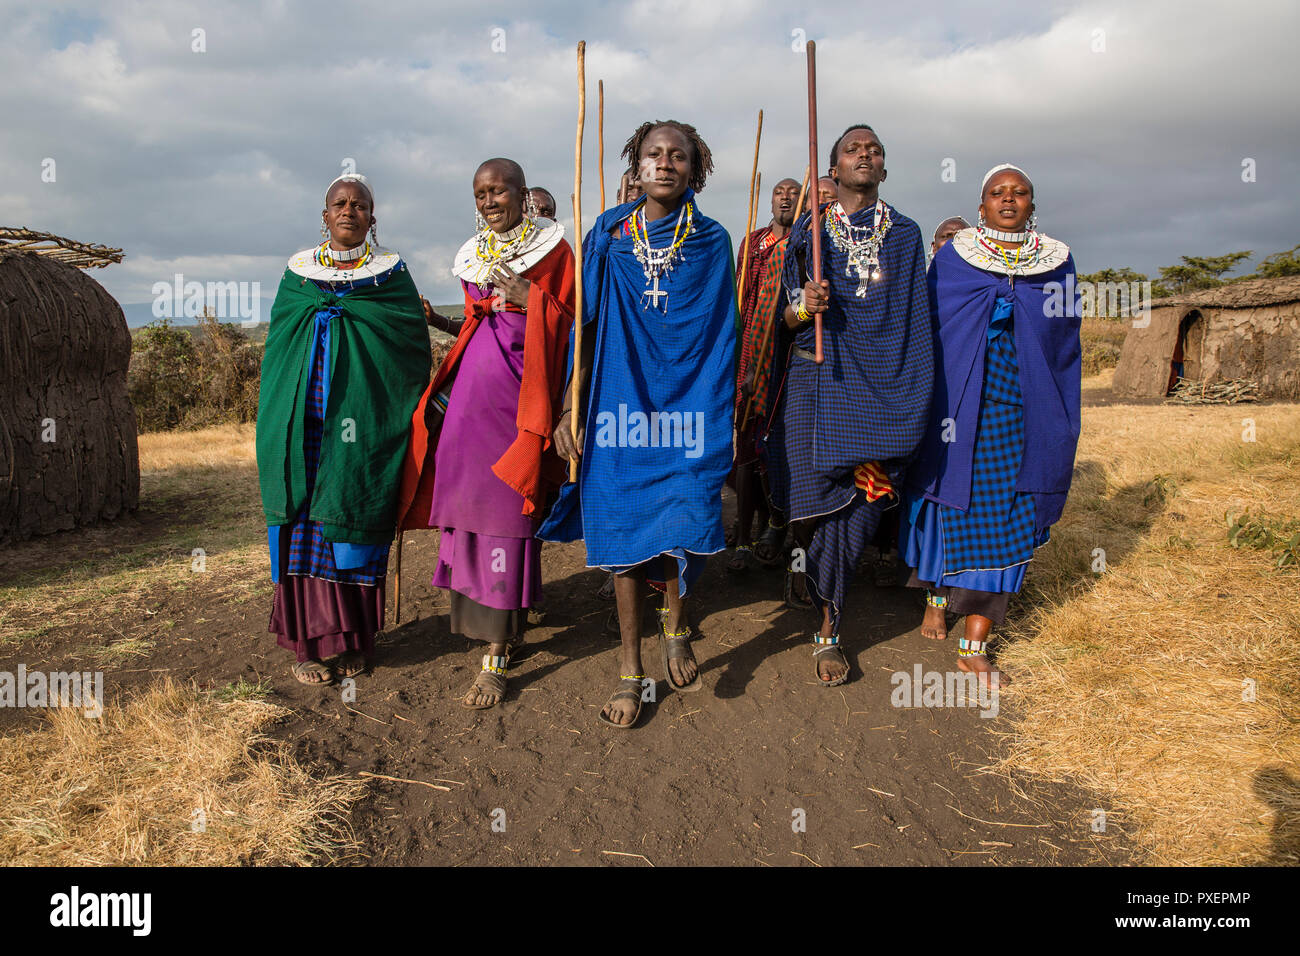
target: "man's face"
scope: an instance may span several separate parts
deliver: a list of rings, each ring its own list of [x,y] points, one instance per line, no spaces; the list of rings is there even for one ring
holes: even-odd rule
[[[818,200],[819,204],[825,204],[835,201],[838,197],[838,188],[836,182],[832,179],[828,177],[822,177],[818,183]]]
[[[772,217],[774,222],[785,228],[789,228],[793,222],[795,209],[800,190],[800,185],[791,179],[784,179],[774,187],[772,195]]]
[[[931,253],[934,254],[951,240],[954,235],[963,228],[967,228],[968,224],[963,219],[957,218],[951,218],[941,224],[932,241]]]
[[[860,188],[878,185],[886,179],[884,148],[872,130],[854,129],[845,135],[839,144],[835,172],[839,185]]]

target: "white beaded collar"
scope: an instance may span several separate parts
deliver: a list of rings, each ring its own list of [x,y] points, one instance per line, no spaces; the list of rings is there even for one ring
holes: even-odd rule
[[[319,264],[314,257],[319,246],[314,246],[297,253],[288,259],[287,268],[295,274],[314,281],[335,282],[346,282],[375,277],[390,271],[402,262],[400,255],[383,247],[373,247],[371,256],[361,266],[351,269],[339,269]]]
[[[959,231],[952,237],[951,242],[957,254],[966,262],[984,271],[1008,275],[1007,263],[999,257],[992,255],[979,244],[977,230],[972,226]],[[1036,275],[1052,271],[1066,262],[1070,252],[1067,244],[1040,233],[1041,247],[1037,259],[1032,263],[1024,263],[1010,272],[1017,276]],[[1014,262],[1015,252],[1009,249],[1009,254]]]
[[[502,260],[512,271],[520,274],[540,262],[564,237],[564,228],[560,223],[539,217],[534,220],[536,228],[530,239],[508,259]],[[488,285],[488,276],[494,266],[481,261],[476,254],[477,234],[464,243],[457,252],[451,271],[456,278],[481,285]],[[524,227],[522,222],[517,228],[497,238],[506,242]]]

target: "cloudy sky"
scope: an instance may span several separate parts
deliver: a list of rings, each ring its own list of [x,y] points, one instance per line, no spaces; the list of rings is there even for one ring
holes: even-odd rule
[[[808,4],[726,0],[659,0],[505,3],[390,0],[380,4],[159,2],[27,3],[0,0],[5,83],[0,88],[0,225],[21,225],[124,248],[126,261],[93,274],[123,303],[149,302],[158,280],[257,281],[272,296],[288,255],[317,242],[324,188],[351,158],[376,188],[380,241],[405,255],[419,289],[436,303],[460,298],[449,270],[453,252],[472,230],[471,174],[481,159],[504,154],[521,162],[531,183],[548,186],[566,208],[573,177],[576,41],[587,40],[588,132],[583,210],[589,226],[597,207],[596,79],[606,81],[606,178],[612,203],[625,138],[644,119],[675,118],[695,124],[712,148],[717,168],[699,203],[738,238],[742,235],[757,111],[765,110],[761,165],[766,194],[780,177],[801,177],[807,154],[803,55],[793,49],[801,35],[818,42],[821,154],[851,122],[873,124],[888,150],[885,198],[928,230],[954,212],[973,217],[983,170],[1003,160],[1025,166],[1035,182],[1040,228],[1072,245],[1082,271],[1126,265],[1149,273],[1184,256],[1254,249],[1257,257],[1300,243],[1300,69],[1294,49],[1300,18],[1294,3],[1107,2],[1014,4],[817,2]]]

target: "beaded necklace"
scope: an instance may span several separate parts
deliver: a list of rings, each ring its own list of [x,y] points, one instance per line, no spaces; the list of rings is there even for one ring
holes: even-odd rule
[[[1016,248],[1014,260],[1005,247],[990,241],[990,238],[1000,238],[1014,234],[996,232],[980,224],[976,228],[977,246],[985,259],[993,266],[1000,263],[1014,288],[1014,277],[1037,263],[1042,247],[1041,235],[1032,229],[1020,234],[1023,243]],[[1017,241],[1012,238],[1005,241]]]
[[[869,280],[880,278],[879,261],[879,250],[892,223],[887,204],[878,199],[875,207],[873,227],[869,230],[865,227],[854,227],[840,203],[836,201],[828,207],[825,221],[829,234],[837,249],[848,254],[845,275],[852,278],[855,272],[859,283],[854,295],[861,298],[866,297]]]
[[[371,258],[372,249],[368,241],[357,247],[347,250],[334,250],[329,247],[329,240],[325,240],[315,251],[314,258],[317,264],[327,268],[337,268],[339,263],[356,262],[355,268],[360,268]]]
[[[643,208],[633,215],[631,222],[634,255],[642,267],[648,285],[642,295],[643,299],[650,299],[643,306],[643,311],[653,305],[666,312],[666,300],[668,292],[659,288],[660,277],[671,271],[677,261],[684,261],[684,255],[681,250],[686,238],[694,231],[693,216],[693,204],[688,201],[682,205],[674,231],[672,242],[667,246],[656,249],[650,245],[647,226]]]
[[[520,253],[536,228],[536,222],[531,218],[525,217],[522,223],[503,237],[498,235],[489,229],[484,229],[477,234],[475,241],[475,252],[478,259],[486,266],[491,266],[511,259]]]

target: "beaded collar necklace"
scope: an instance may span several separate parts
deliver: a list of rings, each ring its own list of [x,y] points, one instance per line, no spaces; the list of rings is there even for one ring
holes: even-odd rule
[[[1036,230],[1029,230],[1019,233],[999,232],[981,224],[976,226],[977,247],[985,259],[992,265],[1001,265],[1014,286],[1014,276],[1032,267],[1037,263],[1042,247],[1042,237]],[[989,239],[1022,243],[1014,251],[1014,258],[1010,255],[1010,251]]]
[[[837,200],[828,207],[825,221],[829,234],[837,249],[848,254],[845,275],[851,278],[856,274],[859,283],[854,295],[861,298],[866,296],[870,279],[880,279],[879,260],[879,250],[892,224],[887,204],[878,198],[875,207],[873,228],[857,227],[851,224],[849,216]]]
[[[536,230],[536,221],[526,216],[518,226],[499,235],[490,229],[483,229],[475,236],[475,253],[480,262],[487,264],[493,264],[511,259],[522,252]]]
[[[666,300],[668,292],[659,288],[660,277],[672,270],[676,262],[685,260],[681,250],[686,238],[694,231],[693,214],[693,204],[688,200],[681,207],[671,243],[658,249],[651,247],[643,208],[634,213],[630,223],[635,257],[642,267],[648,285],[642,295],[643,300],[648,299],[643,305],[643,311],[653,305],[666,312]]]
[[[329,268],[335,268],[338,263],[355,262],[358,269],[369,260],[372,250],[369,241],[351,249],[345,250],[337,250],[330,248],[328,239],[315,250],[314,258],[317,264]]]

